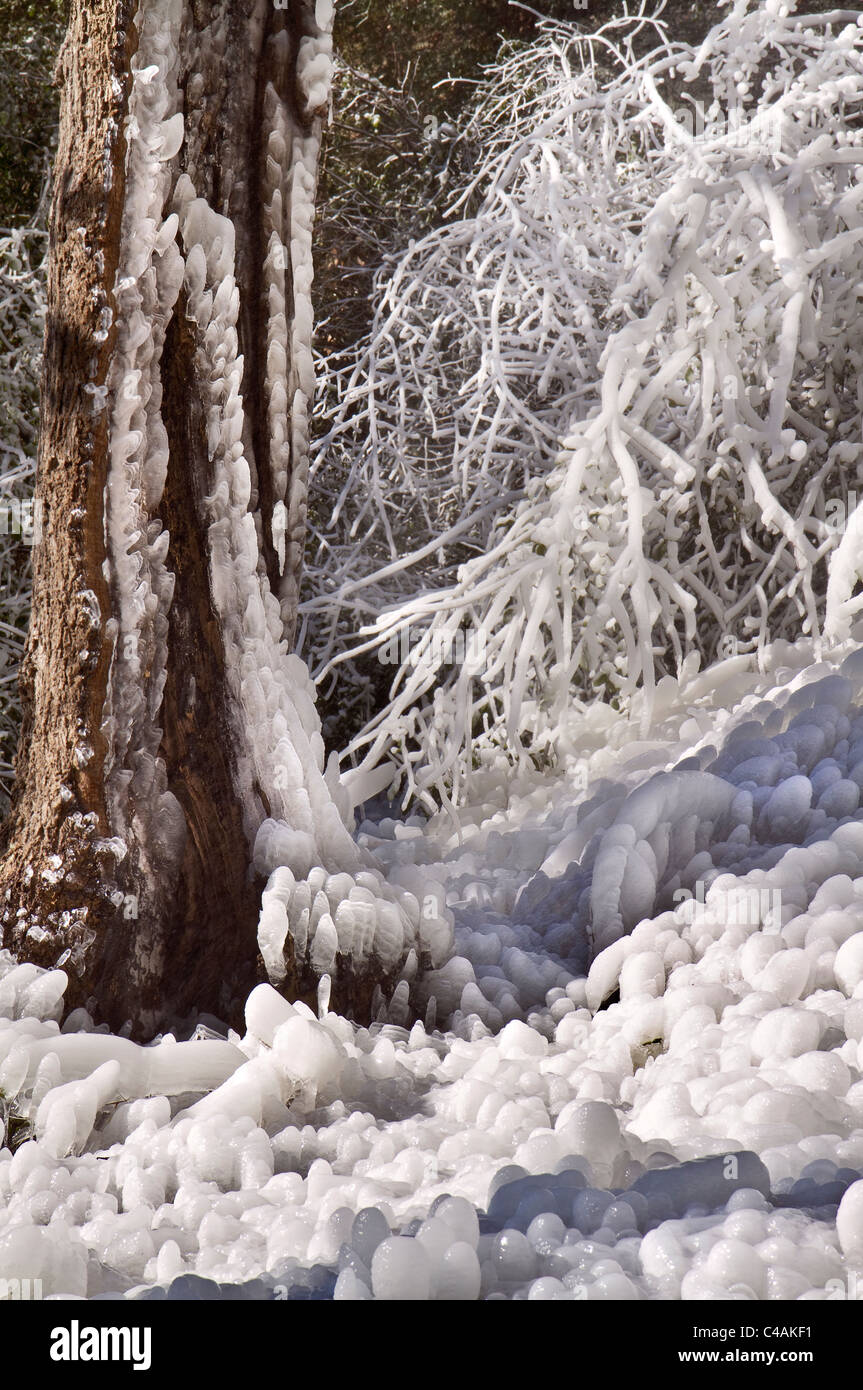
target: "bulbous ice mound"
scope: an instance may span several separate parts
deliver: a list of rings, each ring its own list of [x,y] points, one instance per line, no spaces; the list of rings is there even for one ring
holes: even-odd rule
[[[735,787],[714,775],[693,771],[680,771],[658,775],[627,797],[610,827],[601,836],[593,870],[590,898],[590,916],[594,942],[598,948],[610,943],[654,911],[658,893],[671,881],[678,887],[698,854],[707,854],[716,830],[730,832],[735,826],[733,814]]]
[[[493,787],[462,823],[378,822],[357,835],[393,895],[411,894],[435,959],[380,1003],[380,1019],[366,1029],[329,1010],[324,978],[317,1012],[262,985],[249,997],[243,1038],[210,1019],[145,1048],[97,1029],[82,1009],[62,1022],[64,974],[0,959],[0,1277],[41,1281],[42,1292],[111,1297],[150,1285],[146,1297],[367,1298],[670,1298],[844,1296],[860,1249],[863,1158],[863,818],[849,791],[863,773],[862,654],[836,667],[808,665],[806,650],[783,649],[766,677],[720,668],[682,684],[648,746],[632,751],[628,721],[596,716],[586,791],[560,781]],[[358,886],[320,869],[309,904]],[[289,915],[302,879],[278,871],[271,889]],[[619,934],[586,959],[599,930]]]
[[[751,926],[762,926],[778,909],[787,874],[826,872],[855,851],[857,824],[863,825],[863,712],[853,701],[860,688],[860,658],[856,653],[846,660],[842,672],[822,677],[764,707],[732,730],[719,754],[708,744],[670,771],[658,772],[631,791],[609,783],[579,807],[574,828],[560,840],[518,898],[518,910],[534,925],[559,924],[569,916],[571,943],[580,942],[594,960],[638,925],[689,901],[699,921],[751,916]],[[622,944],[592,974],[608,993],[629,948]]]

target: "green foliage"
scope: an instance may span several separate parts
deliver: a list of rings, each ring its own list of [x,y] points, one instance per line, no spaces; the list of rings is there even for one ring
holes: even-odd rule
[[[577,9],[572,0],[452,0],[339,0],[334,37],[338,53],[347,64],[376,75],[386,86],[407,87],[426,113],[453,115],[468,99],[481,76],[482,67],[495,61],[503,39],[528,41],[534,35],[540,17],[572,21],[591,32],[625,9],[624,0],[588,0],[587,9]],[[663,13],[672,39],[689,41],[699,38],[717,18],[717,5],[706,0],[668,0]],[[828,8],[833,0],[822,0],[812,8]],[[630,0],[629,11],[638,12],[638,0]],[[645,40],[652,45],[654,37],[645,27]],[[657,8],[658,0],[646,6],[648,14]]]
[[[345,0],[338,6],[335,33],[336,47],[345,61],[374,74],[385,84],[396,88],[407,82],[415,99],[428,111],[439,113],[460,103],[449,85],[440,87],[449,78],[463,79],[465,95],[477,78],[480,65],[493,61],[503,36],[528,38],[535,28],[535,15],[504,0],[397,0],[383,5],[379,0]],[[546,14],[564,18],[573,14],[569,0],[541,0],[536,8]]]
[[[53,86],[52,75],[64,28],[65,0],[3,0],[0,10],[0,226],[23,225],[31,219],[46,181],[57,121],[57,95]]]

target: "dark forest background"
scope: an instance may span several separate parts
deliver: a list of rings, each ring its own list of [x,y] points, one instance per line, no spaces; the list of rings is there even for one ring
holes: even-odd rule
[[[573,19],[590,30],[621,11],[619,0],[589,0],[589,9],[576,11],[570,0],[542,0],[533,8],[500,0],[339,0],[335,36],[337,52],[348,67],[367,72],[387,87],[399,91],[425,113],[456,120],[482,64],[492,61],[503,39],[528,41],[541,15],[559,19]],[[56,126],[57,104],[53,73],[64,31],[68,0],[4,0],[0,9],[0,226],[24,225],[37,213],[50,163]],[[696,0],[669,0],[664,13],[673,37],[700,33],[719,7]],[[336,121],[331,134],[331,146],[351,137]]]

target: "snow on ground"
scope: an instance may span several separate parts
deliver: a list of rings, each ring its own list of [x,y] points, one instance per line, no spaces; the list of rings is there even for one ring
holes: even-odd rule
[[[0,1279],[41,1278],[46,1295],[167,1297],[665,1299],[856,1297],[863,1246],[863,651],[819,663],[808,646],[777,644],[760,674],[744,656],[661,685],[651,730],[599,703],[573,721],[567,773],[510,782],[485,772],[474,805],[459,817],[364,822],[358,835],[391,882],[446,903],[455,925],[448,961],[413,986],[426,1022],[409,1023],[402,987],[369,1029],[327,1012],[324,980],[319,1018],[261,985],[249,998],[243,1039],[205,1018],[187,1042],[168,1036],[145,1048],[98,1030],[82,1010],[60,1025],[64,976],[0,957],[0,1086],[14,1152],[0,1149]]]

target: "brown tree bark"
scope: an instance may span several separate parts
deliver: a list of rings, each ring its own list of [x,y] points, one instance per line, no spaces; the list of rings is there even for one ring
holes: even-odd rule
[[[70,28],[58,65],[63,97],[53,207],[37,497],[42,505],[42,540],[35,556],[33,615],[22,677],[24,724],[0,878],[1,941],[21,958],[68,972],[67,1004],[87,1005],[116,1029],[130,1020],[138,1037],[195,1008],[232,1020],[262,969],[255,936],[262,882],[251,866],[256,831],[268,816],[315,831],[328,794],[320,745],[303,702],[287,688],[304,524],[310,372],[310,244],[316,160],[327,97],[330,0],[290,0],[285,9],[261,0],[72,0]],[[333,807],[319,861],[332,869],[350,867],[356,852]],[[269,766],[261,749],[276,747],[287,723],[286,753]],[[295,990],[310,992],[313,979],[297,968],[287,971]]]

